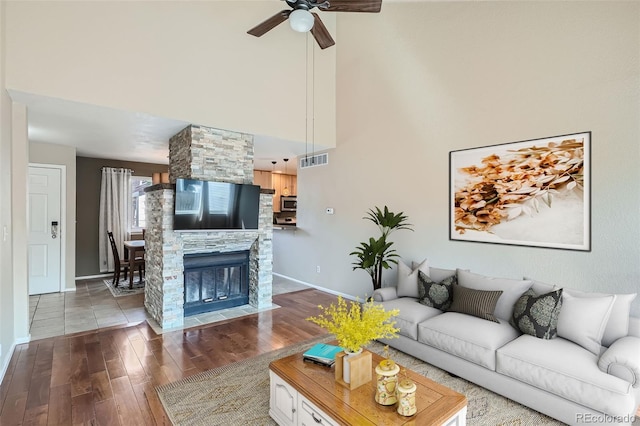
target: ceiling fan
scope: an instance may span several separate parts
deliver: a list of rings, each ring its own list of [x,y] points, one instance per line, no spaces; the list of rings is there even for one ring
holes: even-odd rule
[[[323,11],[340,12],[366,12],[375,13],[380,12],[382,0],[329,0],[325,1],[303,0],[285,0],[292,10],[283,10],[274,15],[251,29],[246,33],[259,37],[263,35],[283,22],[288,19],[293,30],[300,32],[305,32],[310,31],[320,47],[322,49],[332,46],[335,42],[325,26],[318,15],[319,14],[309,11],[315,8]]]

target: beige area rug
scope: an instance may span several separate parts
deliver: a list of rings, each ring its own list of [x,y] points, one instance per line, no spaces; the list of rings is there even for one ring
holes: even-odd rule
[[[212,370],[157,388],[160,399],[173,424],[177,426],[208,425],[273,425],[277,424],[269,417],[269,381],[268,366],[271,361],[295,353],[302,352],[317,342],[333,340],[332,336],[323,337],[264,354],[247,360]],[[468,398],[467,425],[493,425],[516,426],[559,425],[563,424],[510,400],[443,371],[410,356],[392,349],[391,356],[396,362],[463,394]],[[383,353],[383,345],[375,341],[368,349],[379,354]]]
[[[134,278],[133,287],[131,290],[129,287],[129,279],[123,280],[125,279],[120,280],[117,287],[112,286],[112,278],[103,280],[105,284],[109,289],[111,293],[114,297],[119,297],[132,295],[137,294],[144,293],[145,284],[136,276]]]

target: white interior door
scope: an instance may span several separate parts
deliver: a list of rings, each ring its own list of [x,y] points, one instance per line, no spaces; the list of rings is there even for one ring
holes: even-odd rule
[[[29,295],[57,292],[61,291],[61,169],[29,166],[28,195],[28,224],[29,234],[28,251]]]

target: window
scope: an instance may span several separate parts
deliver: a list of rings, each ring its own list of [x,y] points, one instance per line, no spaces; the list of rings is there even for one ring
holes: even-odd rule
[[[152,184],[152,177],[147,177],[131,176],[132,194],[132,231],[140,231],[146,226],[145,207],[145,201],[146,197],[144,189]]]

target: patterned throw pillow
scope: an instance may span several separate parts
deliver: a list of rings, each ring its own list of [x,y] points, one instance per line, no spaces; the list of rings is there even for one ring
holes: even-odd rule
[[[510,324],[523,333],[543,339],[554,339],[557,335],[557,327],[559,314],[562,306],[562,294],[563,290],[559,289],[542,295],[538,295],[531,289],[524,293],[517,301],[514,306],[513,314],[510,320]]]
[[[456,284],[453,288],[453,301],[448,311],[466,314],[474,316],[491,321],[499,323],[498,319],[494,315],[496,305],[503,291],[486,291],[467,288]]]
[[[433,281],[428,275],[419,270],[418,279],[419,303],[444,311],[448,310],[453,299],[453,287],[457,282],[456,275],[451,276],[446,278],[440,282]]]

